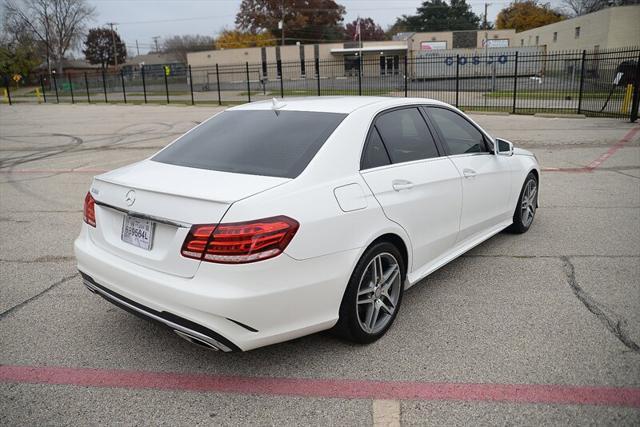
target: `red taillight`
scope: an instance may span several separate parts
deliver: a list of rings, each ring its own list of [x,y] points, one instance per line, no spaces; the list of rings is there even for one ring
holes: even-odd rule
[[[249,263],[274,257],[282,253],[295,234],[299,226],[298,222],[286,216],[279,216],[254,221],[213,225],[193,225],[186,238],[181,250],[181,254],[186,257],[219,263]]]
[[[84,221],[91,226],[96,227],[95,205],[95,201],[89,192],[85,195],[84,206]]]

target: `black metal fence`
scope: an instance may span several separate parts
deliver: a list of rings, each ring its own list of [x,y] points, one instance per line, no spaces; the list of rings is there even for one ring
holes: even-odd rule
[[[546,112],[637,119],[640,96],[640,47],[611,50],[551,52],[513,50],[501,52],[495,49],[484,51],[432,52],[415,58],[381,56],[324,61],[314,60],[309,61],[230,65],[207,67],[164,68],[165,72],[151,72],[143,67],[132,71],[96,71],[63,75],[41,76],[39,87],[13,89],[5,77],[5,102],[133,103],[234,104],[274,97],[346,95],[367,95],[432,98],[452,104],[464,110],[497,111],[525,114]]]

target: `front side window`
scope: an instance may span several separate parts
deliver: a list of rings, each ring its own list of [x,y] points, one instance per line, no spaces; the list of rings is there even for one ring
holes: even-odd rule
[[[450,110],[442,108],[429,108],[429,114],[435,124],[448,147],[451,155],[484,152],[488,152],[483,135],[479,130],[463,117],[456,113]]]
[[[300,174],[340,123],[347,116],[343,114],[318,112],[257,110],[240,110],[222,112],[186,134],[151,159],[158,162],[188,167],[245,174],[290,178],[294,178]]]
[[[385,113],[377,118],[375,125],[386,148],[392,163],[399,163],[436,157],[439,155],[433,138],[425,121],[417,108],[406,108]]]

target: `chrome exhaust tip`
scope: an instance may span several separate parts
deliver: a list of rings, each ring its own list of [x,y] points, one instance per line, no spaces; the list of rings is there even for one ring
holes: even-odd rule
[[[198,338],[194,336],[178,330],[174,329],[173,332],[181,338],[193,344],[210,349],[215,351],[219,351],[220,349],[214,345],[208,342]]]

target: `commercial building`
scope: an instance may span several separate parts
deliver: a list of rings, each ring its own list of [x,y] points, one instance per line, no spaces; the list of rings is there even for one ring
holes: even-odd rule
[[[591,50],[598,50],[640,46],[640,5],[623,6],[607,8],[596,12],[529,30],[517,33],[513,41],[513,46],[543,46],[547,51],[584,49]]]
[[[433,77],[434,66],[422,67],[422,62],[439,61],[444,65],[436,77],[450,75],[457,56],[462,66],[458,72],[466,76],[486,74],[498,75],[512,73],[513,61],[509,59],[517,50],[525,53],[561,50],[588,49],[592,50],[640,46],[640,5],[607,8],[597,12],[519,33],[514,30],[492,30],[400,33],[388,41],[363,41],[361,46],[356,42],[332,43],[229,49],[187,53],[188,64],[195,70],[205,70],[218,66],[221,70],[216,76],[222,81],[239,81],[246,64],[250,66],[250,80],[276,80],[283,76],[287,79],[303,79],[308,77],[335,78],[355,76],[360,69],[364,77],[383,77],[407,74],[411,78],[426,78],[426,68]],[[528,74],[541,73],[545,64],[535,64],[529,60],[526,65],[530,70],[519,70]],[[194,83],[204,79],[206,84],[210,83],[210,73],[204,71],[194,74]],[[405,59],[408,70],[404,69]]]
[[[260,64],[262,78],[272,78],[281,74],[277,67],[278,60],[285,64],[299,64],[303,76],[308,75],[315,75],[314,68],[316,59],[323,63],[330,61],[343,64],[343,67],[327,67],[322,74],[335,77],[341,75],[348,76],[357,74],[358,60],[362,56],[364,65],[363,72],[367,75],[396,75],[401,73],[405,57],[412,59],[433,51],[439,50],[484,48],[485,31],[455,31],[453,32],[402,33],[388,41],[363,41],[361,46],[356,42],[314,44],[310,45],[299,44],[295,45],[216,50],[188,53],[188,62],[193,68],[237,65],[248,64]],[[490,47],[508,48],[515,34],[515,30],[489,30],[487,34]]]

